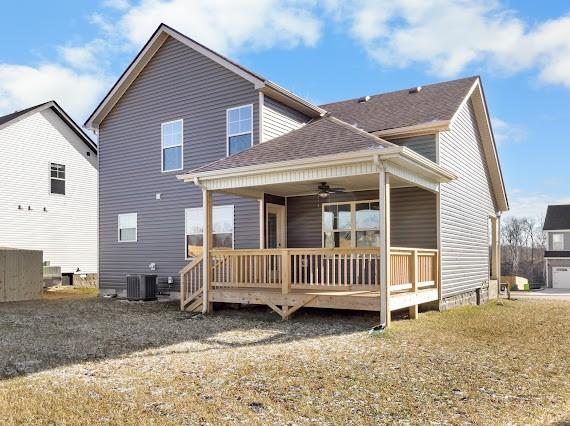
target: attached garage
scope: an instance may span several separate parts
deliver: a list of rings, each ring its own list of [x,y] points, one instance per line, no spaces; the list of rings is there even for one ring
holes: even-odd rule
[[[552,284],[553,288],[570,289],[570,267],[552,267]]]

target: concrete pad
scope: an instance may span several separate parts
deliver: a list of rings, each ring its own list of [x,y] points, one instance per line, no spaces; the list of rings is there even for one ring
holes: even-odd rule
[[[563,300],[570,301],[570,289],[559,289],[547,288],[543,289],[528,291],[511,291],[511,298],[530,299],[538,299],[559,300]]]

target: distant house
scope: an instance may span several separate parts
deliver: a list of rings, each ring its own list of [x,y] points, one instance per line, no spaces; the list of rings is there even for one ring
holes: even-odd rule
[[[548,206],[543,229],[547,236],[547,245],[545,253],[546,285],[551,288],[563,288],[570,289],[570,205],[552,205]]]
[[[497,292],[499,216],[508,204],[481,81],[478,76],[317,106],[172,29],[162,24],[84,124],[99,134],[100,162],[100,291],[124,294],[126,273],[156,273],[160,282],[172,282],[174,292],[181,291],[182,308],[210,310],[212,302],[265,303],[285,318],[302,306],[378,310],[387,322],[391,311],[408,307],[413,317],[419,305],[427,303],[443,308],[483,300]]]
[[[97,181],[98,177],[97,146],[54,100],[0,117],[0,154],[3,164],[0,170],[0,246],[28,249],[42,250],[44,260],[55,266],[59,266],[64,274],[97,274]]]

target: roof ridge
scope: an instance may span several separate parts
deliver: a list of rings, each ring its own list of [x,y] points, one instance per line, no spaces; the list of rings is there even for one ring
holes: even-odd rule
[[[418,86],[423,88],[428,87],[451,83],[468,80],[473,80],[480,79],[480,75],[471,75],[473,76],[464,77],[456,79],[450,80],[446,80],[434,83],[425,84]],[[387,92],[381,92],[370,95],[366,95],[371,98],[391,94],[402,92],[409,90],[411,88],[402,88],[402,89],[386,91]],[[322,108],[328,105],[336,104],[340,103],[353,101],[357,101],[363,97],[361,96],[351,98],[338,100],[339,101],[326,102],[328,103],[317,105]]]

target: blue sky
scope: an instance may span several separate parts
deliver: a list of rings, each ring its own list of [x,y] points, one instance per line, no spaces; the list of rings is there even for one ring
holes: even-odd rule
[[[62,0],[55,2],[34,2],[34,14],[30,14],[28,2],[10,2],[3,6],[3,24],[0,28],[0,38],[6,41],[0,50],[0,114],[56,98],[81,124],[160,22],[165,22],[315,103],[321,103],[393,90],[475,74],[482,75],[513,214],[536,216],[543,214],[547,203],[570,203],[570,141],[566,127],[570,120],[570,3],[566,1],[432,0],[141,0],[93,0],[73,1]]]

